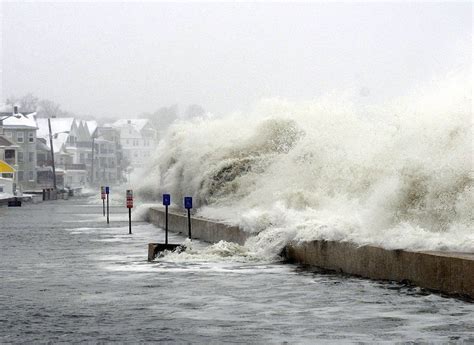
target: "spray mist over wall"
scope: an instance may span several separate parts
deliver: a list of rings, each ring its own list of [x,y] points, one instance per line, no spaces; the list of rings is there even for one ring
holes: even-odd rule
[[[149,199],[161,200],[161,193],[171,193],[174,201],[180,201],[184,195],[194,195],[199,215],[239,225],[247,231],[259,234],[246,245],[274,253],[290,240],[327,239],[379,245],[387,248],[474,251],[474,219],[473,154],[471,89],[457,74],[412,92],[410,96],[377,106],[361,106],[340,95],[331,95],[309,102],[290,102],[276,99],[263,101],[249,114],[236,113],[223,118],[206,117],[177,123],[171,127],[157,147],[154,159],[140,180],[139,193]]]

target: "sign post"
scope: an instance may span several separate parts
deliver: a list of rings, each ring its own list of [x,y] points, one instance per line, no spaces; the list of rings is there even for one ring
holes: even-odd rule
[[[101,186],[101,197],[103,205],[103,216],[105,216],[105,200],[106,196],[105,191],[105,187],[103,186]]]
[[[106,196],[107,210],[107,224],[109,224],[109,194],[110,190],[109,186],[106,186],[105,189]]]
[[[126,205],[129,211],[129,234],[132,234],[131,221],[131,210],[133,207],[133,191],[131,190],[127,190],[126,193]]]
[[[192,207],[192,197],[184,197],[184,206],[187,210],[188,220],[188,238],[191,239],[191,218],[190,211]]]
[[[165,243],[167,246],[168,242],[168,206],[169,206],[171,201],[171,197],[170,194],[163,194],[163,204],[165,207]]]

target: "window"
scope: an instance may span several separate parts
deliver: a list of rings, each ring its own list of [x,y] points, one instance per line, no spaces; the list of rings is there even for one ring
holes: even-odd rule
[[[33,152],[29,152],[28,157],[28,161],[30,162],[34,162],[35,158],[34,160],[34,154]]]
[[[5,150],[5,154],[4,155],[5,159],[8,164],[15,164],[15,151],[13,150]]]
[[[35,141],[34,132],[29,132],[28,135],[28,142],[30,143],[34,143]]]
[[[17,132],[17,142],[19,143],[23,143],[24,141],[24,133],[22,132]]]
[[[33,171],[29,171],[28,176],[29,180],[32,181],[34,180],[34,173]]]
[[[12,132],[10,131],[5,131],[5,136],[8,138],[12,138]]]
[[[4,185],[0,185],[0,193],[3,193],[4,191]]]
[[[18,171],[18,181],[23,181],[24,173],[23,171]]]
[[[18,163],[23,163],[24,161],[24,156],[23,152],[18,152]]]
[[[129,139],[126,139],[126,143],[127,145],[131,143],[130,142]]]

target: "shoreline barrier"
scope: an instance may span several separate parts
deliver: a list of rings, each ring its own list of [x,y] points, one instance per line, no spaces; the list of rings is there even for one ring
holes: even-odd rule
[[[347,242],[342,242],[318,240],[306,242],[290,242],[284,249],[282,254],[285,259],[293,263],[312,266],[334,271],[377,280],[385,280],[410,283],[426,289],[467,298],[474,299],[474,253],[430,252],[417,252],[402,250],[390,250],[372,246],[360,246]],[[254,236],[237,227],[201,218],[192,217],[193,229],[193,238],[213,243],[223,240],[243,245],[248,237]],[[172,210],[169,214],[169,230],[176,233],[181,233],[186,237],[187,221],[186,215]],[[164,208],[154,207],[149,209],[147,220],[157,226],[164,227]]]
[[[224,240],[224,241],[237,243],[243,245],[247,239],[252,235],[237,227],[228,225],[210,220],[199,218],[192,216],[192,238],[200,239],[207,242],[214,243]],[[181,233],[187,237],[188,225],[187,215],[183,212],[182,214],[174,210],[170,210],[168,219],[169,225],[169,231],[176,233]],[[160,207],[154,207],[149,209],[147,217],[148,221],[164,229],[165,219],[165,209]]]

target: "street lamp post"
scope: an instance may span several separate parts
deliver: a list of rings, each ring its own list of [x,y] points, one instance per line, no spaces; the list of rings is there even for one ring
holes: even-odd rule
[[[94,169],[95,151],[95,144],[96,134],[97,128],[96,131],[93,132],[92,139],[92,154],[91,171],[91,185],[93,185],[94,179]]]
[[[53,179],[53,183],[54,189],[56,192],[57,187],[55,169],[54,153],[53,142],[53,137],[52,133],[51,124],[50,118],[48,118],[49,136],[50,141],[51,157],[52,161]]]
[[[57,185],[55,169],[54,151],[53,142],[53,135],[51,127],[51,118],[48,118],[48,125],[49,133],[50,147],[52,164],[53,176],[53,183],[54,189],[56,192],[57,188]],[[54,133],[54,137],[57,138],[58,134],[65,133],[69,133],[69,131],[64,131],[62,132]]]

